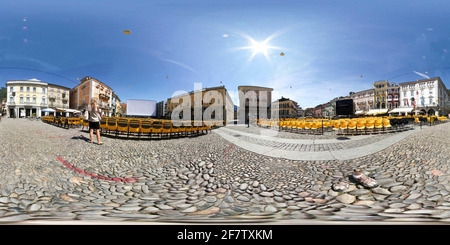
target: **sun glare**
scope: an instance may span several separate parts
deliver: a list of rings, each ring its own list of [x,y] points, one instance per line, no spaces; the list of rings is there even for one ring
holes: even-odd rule
[[[258,53],[268,54],[267,53],[267,51],[268,47],[265,42],[257,42],[253,40],[251,41],[252,43],[252,48],[255,54]]]

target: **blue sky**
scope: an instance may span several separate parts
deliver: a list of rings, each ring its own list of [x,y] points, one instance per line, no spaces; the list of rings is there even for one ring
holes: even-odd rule
[[[112,1],[94,0],[63,1],[57,0],[0,0],[0,81],[36,78],[40,80],[69,87],[75,86],[80,78],[87,76],[96,78],[112,87],[122,101],[133,99],[165,100],[178,91],[193,91],[195,83],[201,83],[203,88],[224,85],[233,95],[239,85],[273,87],[273,100],[283,96],[295,100],[304,108],[327,102],[336,97],[371,88],[374,81],[387,80],[397,83],[422,79],[424,74],[430,77],[439,76],[450,89],[450,1],[441,0],[412,1],[400,0],[391,1],[323,0],[308,1],[304,0],[119,0]],[[263,50],[256,53],[252,40],[260,43],[267,41]],[[124,30],[130,30],[131,34],[124,34]]]

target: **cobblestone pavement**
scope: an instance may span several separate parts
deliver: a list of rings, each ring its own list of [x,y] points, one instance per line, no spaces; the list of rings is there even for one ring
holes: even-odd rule
[[[341,143],[337,134],[311,135],[272,131],[254,127],[230,127],[214,129],[210,133],[198,136],[167,139],[155,139],[102,136],[103,145],[88,143],[89,133],[78,128],[65,129],[39,121],[3,118],[0,124],[1,151],[0,184],[0,222],[9,223],[75,222],[94,223],[98,222],[119,223],[135,222],[162,223],[273,223],[304,224],[329,223],[350,224],[355,222],[392,224],[405,223],[431,223],[448,224],[450,220],[450,194],[449,157],[450,122],[430,126],[416,127],[405,132],[365,136],[349,136]],[[324,160],[298,160],[259,154],[232,143],[222,136],[225,132],[236,135],[240,133],[239,144],[259,145],[298,154],[316,152],[323,154],[327,152],[369,148],[402,134],[401,138],[375,152],[355,158]],[[360,167],[380,184],[378,188],[367,189],[352,181],[349,177],[353,169]],[[349,188],[342,192],[333,191],[332,185],[342,180],[349,180]],[[307,142],[322,145],[322,148],[296,147]],[[258,137],[269,133],[271,137]],[[303,142],[297,144],[285,140]]]

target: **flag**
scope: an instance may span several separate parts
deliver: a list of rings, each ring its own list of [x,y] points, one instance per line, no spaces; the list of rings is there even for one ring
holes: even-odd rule
[[[406,104],[409,108],[409,102],[407,98],[406,100]]]
[[[413,104],[414,110],[416,107],[416,99],[415,101],[414,99]]]

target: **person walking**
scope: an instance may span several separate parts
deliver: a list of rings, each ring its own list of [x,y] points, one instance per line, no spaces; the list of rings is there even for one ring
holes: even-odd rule
[[[93,143],[93,135],[95,129],[96,134],[97,142],[99,145],[103,145],[103,143],[100,138],[100,126],[101,114],[97,99],[98,98],[92,98],[89,106],[88,107],[89,116],[88,119],[89,123],[90,143]]]

